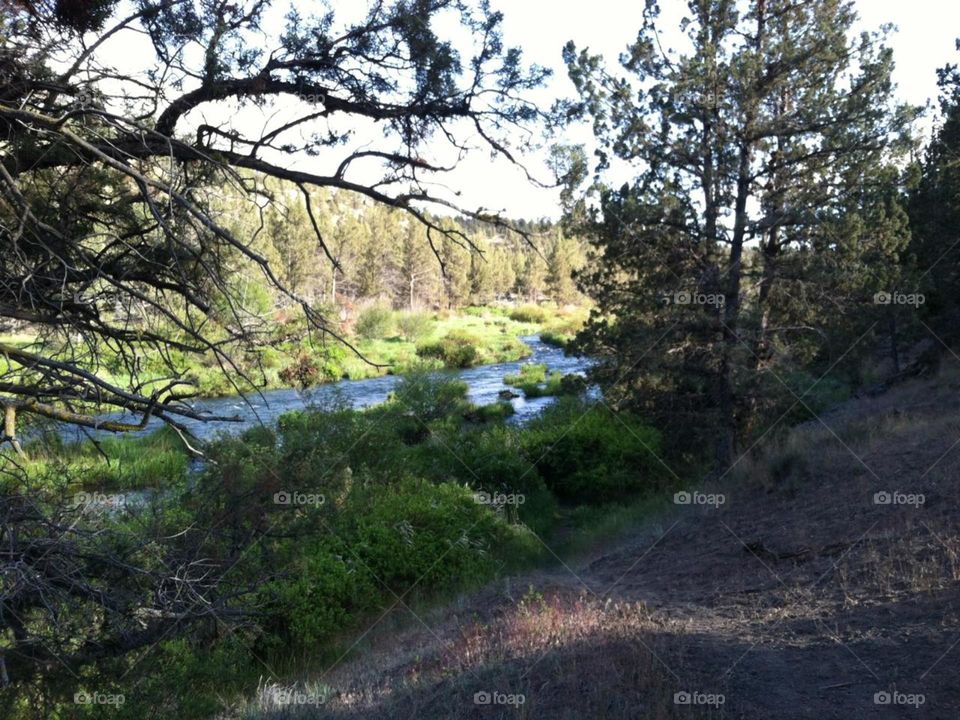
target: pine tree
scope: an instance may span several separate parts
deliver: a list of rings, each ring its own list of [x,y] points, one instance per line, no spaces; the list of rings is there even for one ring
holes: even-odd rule
[[[579,298],[573,275],[578,265],[576,254],[576,249],[571,241],[564,236],[560,231],[550,241],[547,257],[547,273],[545,279],[548,294],[552,300],[561,305],[574,303]]]
[[[849,212],[850,195],[888,159],[894,139],[910,118],[908,111],[892,107],[891,56],[879,32],[850,37],[856,16],[848,0],[754,0],[744,6],[729,0],[690,0],[685,24],[687,51],[666,55],[658,42],[658,8],[649,3],[638,39],[624,58],[624,70],[642,80],[639,87],[605,72],[599,59],[568,45],[564,56],[581,98],[567,107],[570,118],[590,117],[604,143],[598,170],[607,168],[612,154],[640,169],[637,179],[617,190],[599,188],[600,211],[585,229],[597,238],[594,260],[581,278],[583,289],[597,298],[600,309],[581,340],[586,348],[609,356],[598,373],[611,387],[611,396],[658,409],[683,432],[693,429],[716,439],[716,460],[721,467],[731,466],[740,440],[753,421],[758,372],[775,377],[801,332],[773,321],[800,291],[813,290],[821,278],[800,274],[786,280],[785,268],[802,266],[794,258],[836,251],[822,242],[821,228]],[[862,264],[871,228],[862,228],[863,235],[846,244],[861,247],[848,261]],[[831,312],[821,306],[807,332],[818,333]]]
[[[411,309],[415,309],[419,301],[426,299],[431,289],[431,279],[437,267],[437,260],[430,250],[425,228],[421,225],[408,222],[401,235],[396,257],[398,284],[395,294],[399,303]]]
[[[940,94],[940,123],[924,157],[918,184],[910,199],[910,216],[915,238],[911,248],[916,258],[927,301],[925,309],[933,328],[941,338],[949,340],[957,337],[960,315],[956,299],[960,294],[960,67],[949,65],[938,71]]]

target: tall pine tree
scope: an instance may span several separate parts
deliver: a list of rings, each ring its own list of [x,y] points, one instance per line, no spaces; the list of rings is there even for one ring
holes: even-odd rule
[[[823,228],[849,212],[852,200],[887,158],[910,115],[892,105],[892,58],[880,32],[851,36],[856,17],[852,2],[841,0],[690,0],[683,26],[686,40],[683,52],[665,52],[660,43],[658,7],[650,2],[637,40],[623,57],[623,74],[607,73],[600,59],[569,44],[564,55],[580,97],[565,108],[569,119],[591,118],[602,145],[598,170],[602,172],[614,156],[636,168],[638,177],[618,190],[600,187],[599,210],[587,224],[595,239],[595,260],[581,276],[584,290],[596,297],[599,307],[581,338],[583,347],[606,357],[598,372],[612,399],[640,405],[678,429],[677,438],[693,429],[715,439],[718,465],[729,468],[758,408],[755,395],[772,384],[757,381],[761,373],[781,387],[793,345],[808,335],[819,335],[837,309],[820,306],[804,324],[780,324],[822,278],[797,272],[796,257],[837,252],[837,242],[824,242]],[[863,236],[843,243],[860,247],[847,261],[860,264],[870,243],[870,228],[860,228]]]

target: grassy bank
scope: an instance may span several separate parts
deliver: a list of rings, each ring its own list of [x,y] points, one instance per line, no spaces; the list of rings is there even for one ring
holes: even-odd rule
[[[530,355],[530,349],[518,338],[541,333],[551,340],[570,338],[585,318],[585,311],[546,305],[471,307],[456,311],[427,312],[397,311],[378,306],[367,306],[338,329],[357,353],[332,338],[308,334],[301,321],[278,322],[274,332],[278,340],[255,356],[234,352],[236,368],[226,372],[212,355],[197,357],[170,351],[169,356],[183,377],[194,383],[200,396],[209,397],[227,396],[257,388],[307,387],[328,382],[405,373],[415,369],[464,368],[483,364],[517,361]],[[128,389],[134,384],[130,369],[115,357],[89,368],[106,381]],[[142,384],[169,377],[170,370],[156,352],[145,352],[139,359],[137,379]],[[0,342],[29,348],[37,338],[22,334],[0,336]],[[10,369],[8,360],[0,359],[0,370]],[[305,338],[297,341],[282,340],[291,335]]]

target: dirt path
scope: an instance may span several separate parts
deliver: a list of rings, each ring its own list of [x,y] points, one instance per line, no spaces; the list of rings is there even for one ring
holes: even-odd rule
[[[370,718],[644,718],[714,717],[758,719],[960,718],[960,443],[960,397],[955,384],[942,379],[904,386],[881,397],[854,402],[795,431],[786,443],[737,469],[735,479],[722,484],[723,505],[681,505],[625,542],[577,565],[503,581],[446,608],[416,618],[403,631],[392,630],[390,616],[364,639],[364,652],[324,676],[334,695],[323,705],[287,717]],[[390,614],[410,621],[412,612],[401,603]]]

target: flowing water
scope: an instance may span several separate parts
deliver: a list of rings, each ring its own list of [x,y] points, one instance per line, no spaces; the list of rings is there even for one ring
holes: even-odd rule
[[[194,404],[195,409],[219,416],[238,416],[241,422],[208,422],[184,420],[183,424],[200,439],[208,439],[220,432],[237,433],[257,424],[274,425],[281,414],[311,406],[322,406],[336,399],[342,399],[355,408],[367,407],[384,402],[399,380],[399,376],[382,376],[359,380],[344,380],[315,387],[305,391],[282,389],[266,391],[259,395],[238,396],[198,400]],[[487,365],[461,370],[442,370],[443,374],[459,378],[468,385],[468,399],[479,406],[496,402],[502,392],[511,389],[502,382],[505,375],[518,372],[521,365],[528,363],[545,363],[549,371],[559,371],[563,374],[584,374],[591,364],[588,358],[566,356],[563,350],[546,344],[536,335],[520,339],[532,349],[532,355],[522,361]],[[522,397],[510,399],[516,412],[508,422],[522,424],[541,411],[554,398],[546,397],[527,400]],[[80,439],[79,431],[67,428],[66,439]],[[161,425],[160,421],[154,420],[141,434],[150,432]]]

